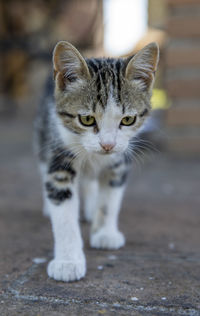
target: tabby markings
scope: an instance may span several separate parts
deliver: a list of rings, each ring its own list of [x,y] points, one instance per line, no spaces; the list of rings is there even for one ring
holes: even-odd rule
[[[113,90],[113,92],[115,92],[118,103],[117,101],[118,106],[121,102],[121,87],[122,71],[121,73],[122,64],[121,60],[117,60],[115,63],[115,60],[111,59],[102,60],[98,59],[89,59],[91,60],[87,60],[87,61],[90,71],[95,79],[95,83],[96,87],[97,90],[96,95],[97,102],[93,102],[93,109],[94,113],[96,111],[96,107],[98,102],[99,102],[104,110],[106,108],[110,87],[110,83],[111,83]],[[122,107],[122,112],[124,113],[125,111],[124,104]]]
[[[117,77],[117,85],[118,99],[120,103],[121,101],[121,87],[120,76],[120,72],[121,64],[119,59],[116,63]]]
[[[60,204],[66,200],[66,199],[70,199],[72,197],[72,193],[70,189],[66,188],[67,189],[59,189],[54,186],[51,182],[46,182],[45,185],[48,195],[48,198],[52,200],[52,202],[56,204]]]
[[[72,159],[73,159],[74,155],[69,151],[65,151],[64,153],[59,153],[55,156],[52,159],[49,168],[48,173],[50,174],[55,172],[64,171],[65,171],[71,175],[71,180],[73,180],[76,174],[76,172],[72,167],[70,164]],[[70,161],[66,160],[66,158],[70,158]]]
[[[58,111],[58,114],[62,116],[66,116],[70,118],[75,118],[76,116],[72,114],[67,112],[68,111]]]
[[[120,186],[124,185],[125,181],[126,183],[127,176],[127,172],[124,172],[121,176],[120,178],[114,179],[109,182],[109,185],[112,187],[120,187]]]
[[[146,107],[143,112],[140,114],[138,115],[141,117],[142,117],[148,114],[148,109]]]

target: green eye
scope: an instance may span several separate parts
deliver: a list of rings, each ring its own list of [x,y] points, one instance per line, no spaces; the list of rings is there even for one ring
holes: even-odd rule
[[[96,122],[94,117],[89,115],[85,116],[83,116],[79,115],[79,120],[82,125],[87,126],[92,126],[96,125]]]
[[[133,125],[136,121],[136,114],[134,117],[130,116],[127,116],[122,119],[120,125],[129,126]]]

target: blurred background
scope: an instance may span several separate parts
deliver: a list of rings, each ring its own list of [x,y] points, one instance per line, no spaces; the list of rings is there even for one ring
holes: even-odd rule
[[[199,315],[199,306],[200,220],[199,216],[200,204],[200,170],[199,166],[200,150],[200,0],[0,0],[0,195],[0,315],[16,315],[17,307],[20,315],[62,315],[57,313],[50,314],[50,309],[56,311],[57,301],[66,302],[66,298],[81,300],[80,310],[94,301],[117,305],[116,314],[120,313],[119,304],[130,306],[130,297],[134,299],[131,304],[136,307],[135,295],[139,305],[144,307],[141,313],[163,315]],[[52,51],[58,40],[67,40],[76,46],[84,56],[130,56],[150,42],[155,41],[159,44],[161,53],[152,100],[153,112],[152,117],[147,126],[147,131],[143,145],[153,150],[153,159],[145,159],[140,147],[136,155],[126,192],[120,217],[120,229],[125,233],[127,241],[126,247],[113,254],[116,260],[109,263],[107,252],[90,250],[88,239],[88,225],[82,225],[86,253],[88,257],[88,276],[79,284],[61,284],[48,279],[46,273],[46,263],[34,265],[34,255],[46,262],[51,258],[53,245],[50,224],[42,215],[42,202],[40,181],[32,146],[33,123],[36,109],[43,96],[47,78],[52,74]],[[66,316],[66,308],[73,308],[73,303],[58,308]],[[78,311],[69,315],[80,315]],[[38,295],[42,295],[41,301]]]
[[[200,70],[200,2],[196,0],[96,0],[31,0],[27,1],[21,0],[0,0],[0,7],[0,95],[0,115],[3,119],[15,116],[22,111],[33,113],[43,92],[43,88],[47,77],[51,70],[52,49],[58,40],[67,40],[76,46],[86,57],[95,56],[127,56],[133,54],[151,41],[157,41],[161,50],[161,57],[152,102],[155,120],[151,129],[157,128],[155,135],[160,143],[170,151],[195,155],[200,153]],[[158,133],[158,131],[162,125],[162,133]]]

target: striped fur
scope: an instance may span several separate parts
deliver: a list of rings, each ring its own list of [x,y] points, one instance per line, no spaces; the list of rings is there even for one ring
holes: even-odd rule
[[[124,81],[124,67],[125,69],[124,61],[121,59],[115,60],[117,59],[111,59],[90,59],[86,60],[91,74],[94,79],[95,77],[96,93],[96,100],[94,100],[94,105],[93,110],[95,113],[97,103],[99,102],[104,110],[105,109],[110,91],[112,88],[113,95],[116,100],[118,105],[120,106],[122,101],[121,90],[121,86]]]

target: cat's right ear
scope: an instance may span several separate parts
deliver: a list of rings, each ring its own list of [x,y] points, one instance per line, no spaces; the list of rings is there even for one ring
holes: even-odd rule
[[[73,83],[78,81],[81,82],[81,79],[86,80],[90,78],[90,75],[88,67],[84,59],[76,48],[71,44],[65,41],[61,41],[59,42],[58,42],[54,49],[53,54],[54,77],[59,88],[59,89],[64,90],[69,85]]]

